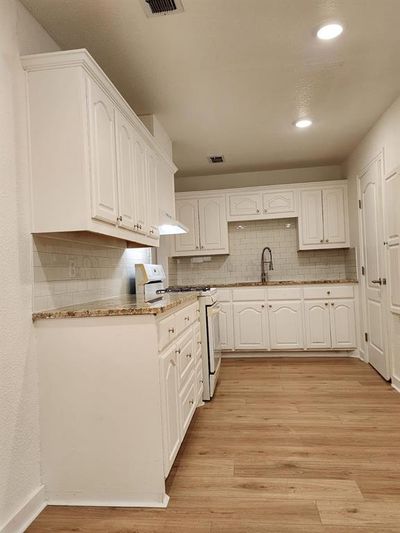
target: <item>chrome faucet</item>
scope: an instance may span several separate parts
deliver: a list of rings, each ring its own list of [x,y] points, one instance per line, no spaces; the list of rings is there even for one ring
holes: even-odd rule
[[[273,265],[272,252],[270,247],[265,247],[262,252],[261,259],[261,282],[266,282],[268,278],[268,272],[266,272],[265,267],[266,263],[268,266],[268,271],[274,269]],[[267,262],[265,259],[265,252],[268,251],[269,253],[269,259]]]

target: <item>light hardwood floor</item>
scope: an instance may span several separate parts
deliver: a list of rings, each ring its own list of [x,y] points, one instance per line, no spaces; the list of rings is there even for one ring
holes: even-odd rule
[[[214,400],[198,410],[168,480],[169,508],[155,510],[143,509],[47,507],[28,529],[29,533],[61,532],[100,533],[360,533],[400,533],[400,396],[367,365],[357,360],[345,358],[313,359],[276,358],[224,360],[220,383]]]

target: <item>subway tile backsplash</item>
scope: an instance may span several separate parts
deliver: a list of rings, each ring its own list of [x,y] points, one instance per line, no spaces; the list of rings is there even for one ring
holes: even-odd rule
[[[268,245],[272,250],[273,256],[274,270],[268,273],[271,280],[356,279],[356,262],[354,249],[320,250],[298,252],[297,219],[277,219],[279,220],[239,222],[229,223],[229,233],[230,255],[211,256],[200,259],[187,257],[169,258],[169,280],[170,284],[186,285],[196,283],[213,284],[260,280],[260,267],[262,249]]]
[[[151,262],[151,248],[126,248],[125,242],[112,238],[77,232],[59,235],[33,236],[33,266],[34,272],[33,301],[34,312],[88,302],[94,300],[116,296],[129,292],[129,280],[136,262]]]

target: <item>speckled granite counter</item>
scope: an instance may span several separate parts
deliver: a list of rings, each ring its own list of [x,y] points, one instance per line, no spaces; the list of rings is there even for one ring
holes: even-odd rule
[[[338,284],[354,284],[359,282],[353,279],[342,280],[338,279],[334,279],[332,280],[270,280],[266,282],[241,282],[222,284],[220,283],[212,284],[213,287],[222,288],[250,287],[269,286],[276,286],[299,285],[305,285]]]
[[[136,302],[136,296],[130,295],[125,295],[107,299],[50,310],[33,313],[32,317],[33,321],[44,319],[77,318],[92,317],[122,316],[127,315],[157,315],[170,310],[183,304],[189,304],[196,301],[197,297],[197,293],[178,293],[174,294],[166,294],[158,301],[150,303]]]

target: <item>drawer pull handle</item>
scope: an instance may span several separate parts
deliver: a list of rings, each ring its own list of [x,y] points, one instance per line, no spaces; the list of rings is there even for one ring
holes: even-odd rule
[[[175,333],[175,328],[172,328],[168,329],[168,332],[171,333]]]
[[[200,340],[196,342],[199,344],[197,345],[201,345],[202,343],[202,341]]]
[[[182,352],[180,351],[182,350],[178,349],[174,351],[176,352],[175,353],[178,355]]]

